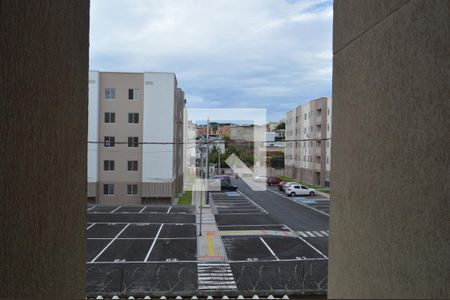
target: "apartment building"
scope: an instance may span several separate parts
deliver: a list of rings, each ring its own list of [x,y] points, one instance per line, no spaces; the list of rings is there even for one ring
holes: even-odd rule
[[[171,202],[182,192],[183,178],[183,113],[185,102],[184,93],[177,85],[177,80],[174,73],[147,72],[143,73],[130,73],[89,71],[88,156],[88,201],[93,203],[110,204],[141,204]]]
[[[331,117],[332,101],[331,97],[323,97],[315,99],[304,105],[299,106],[286,114],[286,131],[285,174],[298,180],[307,183],[325,186],[330,186],[331,181],[330,176],[331,154]]]

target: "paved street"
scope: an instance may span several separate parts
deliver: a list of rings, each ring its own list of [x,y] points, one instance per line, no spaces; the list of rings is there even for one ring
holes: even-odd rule
[[[293,201],[281,193],[276,192],[274,187],[268,187],[268,191],[252,191],[242,179],[233,179],[233,183],[237,185],[240,191],[269,213],[270,219],[268,222],[279,224],[285,224],[294,231],[309,232],[317,236],[317,238],[305,237],[309,243],[310,243],[320,251],[328,256],[328,236],[324,235],[321,231],[328,231],[329,227],[329,217],[321,212],[318,212],[310,208],[306,205],[302,205]],[[314,232],[318,232],[319,234],[314,234]],[[301,236],[305,235],[299,234]]]

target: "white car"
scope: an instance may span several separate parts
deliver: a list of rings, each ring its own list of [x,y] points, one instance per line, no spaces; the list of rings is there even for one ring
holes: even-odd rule
[[[283,185],[283,189],[286,193],[286,191],[291,185],[299,185],[299,183],[297,182],[287,182]]]
[[[261,176],[257,175],[259,176],[255,176],[254,179],[255,182],[266,182],[267,180],[267,176]]]
[[[298,184],[294,184],[287,187],[287,189],[285,189],[286,194],[290,196],[296,196],[307,195],[312,196],[316,195],[316,191],[303,185]]]

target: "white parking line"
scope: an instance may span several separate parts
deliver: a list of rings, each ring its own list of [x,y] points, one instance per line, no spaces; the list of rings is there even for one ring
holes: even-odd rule
[[[95,262],[105,251],[122,233],[130,224],[128,223],[116,236],[112,239],[110,243],[108,243],[102,251],[92,260],[91,259],[91,263]]]
[[[309,231],[305,231],[305,233],[311,237],[315,237],[315,235]]]
[[[175,238],[159,238],[159,240],[195,240],[198,238],[194,237],[179,237]],[[151,240],[155,239],[155,237],[143,238],[136,238],[132,237],[134,238],[118,238],[115,240]],[[87,240],[111,240],[111,238],[87,238]]]
[[[146,206],[145,206],[139,211],[139,215],[140,214],[145,210]]]
[[[154,248],[154,244],[155,245],[160,233],[162,228],[163,228],[164,224],[161,224],[161,225],[158,231],[156,236],[155,237],[153,242],[144,260],[146,262],[148,259],[153,248]]]
[[[113,213],[122,207],[123,206],[120,206],[118,207],[109,213],[113,214],[111,213]]]
[[[96,224],[104,224],[108,225],[123,224],[144,225],[160,225],[163,223],[159,222],[154,223],[152,222],[96,222]],[[196,225],[196,223],[185,222],[181,223],[177,222],[172,222],[174,223],[164,223],[167,225],[179,225],[177,224],[186,225]]]
[[[313,231],[314,234],[319,237],[323,237],[323,235],[317,231]]]
[[[218,227],[245,227],[243,226],[247,227],[251,227],[260,226],[258,227],[265,226],[284,226],[284,224],[258,224],[254,225],[256,224],[252,224],[250,225],[218,225]]]
[[[172,206],[170,206],[166,213],[167,214],[169,214],[172,208]]]
[[[329,258],[320,251],[308,242],[301,237],[299,236],[298,238],[308,245],[318,253],[324,257],[324,258],[328,259]],[[291,231],[292,232],[294,231],[289,227],[286,225],[285,225],[287,229]]]
[[[91,224],[90,226],[88,226],[86,230],[88,230],[96,224],[97,223],[95,223]]]
[[[308,205],[304,204],[300,202],[295,201],[289,197],[288,197],[284,195],[274,191],[268,188],[267,191],[268,191],[277,195],[285,198],[293,202],[308,208],[322,214],[328,216],[329,218],[329,214],[328,214]]]
[[[328,232],[324,231],[320,231],[320,233],[321,233],[325,236],[329,236]]]
[[[274,252],[265,241],[261,236],[260,239],[271,253],[276,259],[276,260],[280,260],[279,259]]]
[[[89,211],[96,207],[96,205],[93,206],[87,209],[87,211]]]
[[[302,231],[297,232],[302,236],[304,237],[308,237],[309,236]]]

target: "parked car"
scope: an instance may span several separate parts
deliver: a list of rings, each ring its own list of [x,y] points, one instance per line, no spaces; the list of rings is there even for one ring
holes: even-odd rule
[[[288,182],[284,181],[280,181],[278,184],[278,187],[280,191],[284,191],[284,185]]]
[[[224,182],[226,181],[221,181],[221,191],[236,191],[238,189],[237,186],[230,183]]]
[[[212,178],[216,179],[220,179],[221,189],[221,191],[235,191],[238,189],[236,185],[231,184],[231,180],[229,176],[225,175],[217,175]]]
[[[254,179],[255,182],[266,182],[267,180],[267,176],[265,176],[257,175],[259,176],[255,176]]]
[[[215,179],[219,179],[228,183],[232,183],[231,182],[230,176],[226,175],[217,175],[213,177]]]
[[[267,183],[269,186],[273,185],[277,185],[282,181],[281,178],[272,176],[268,176],[270,177],[267,177]]]
[[[299,185],[299,183],[297,182],[286,182],[283,187],[283,191],[285,191],[292,185]]]
[[[303,185],[298,184],[294,184],[289,186],[288,187],[285,192],[286,192],[287,195],[292,196],[306,195],[313,196],[316,194],[316,191]]]

